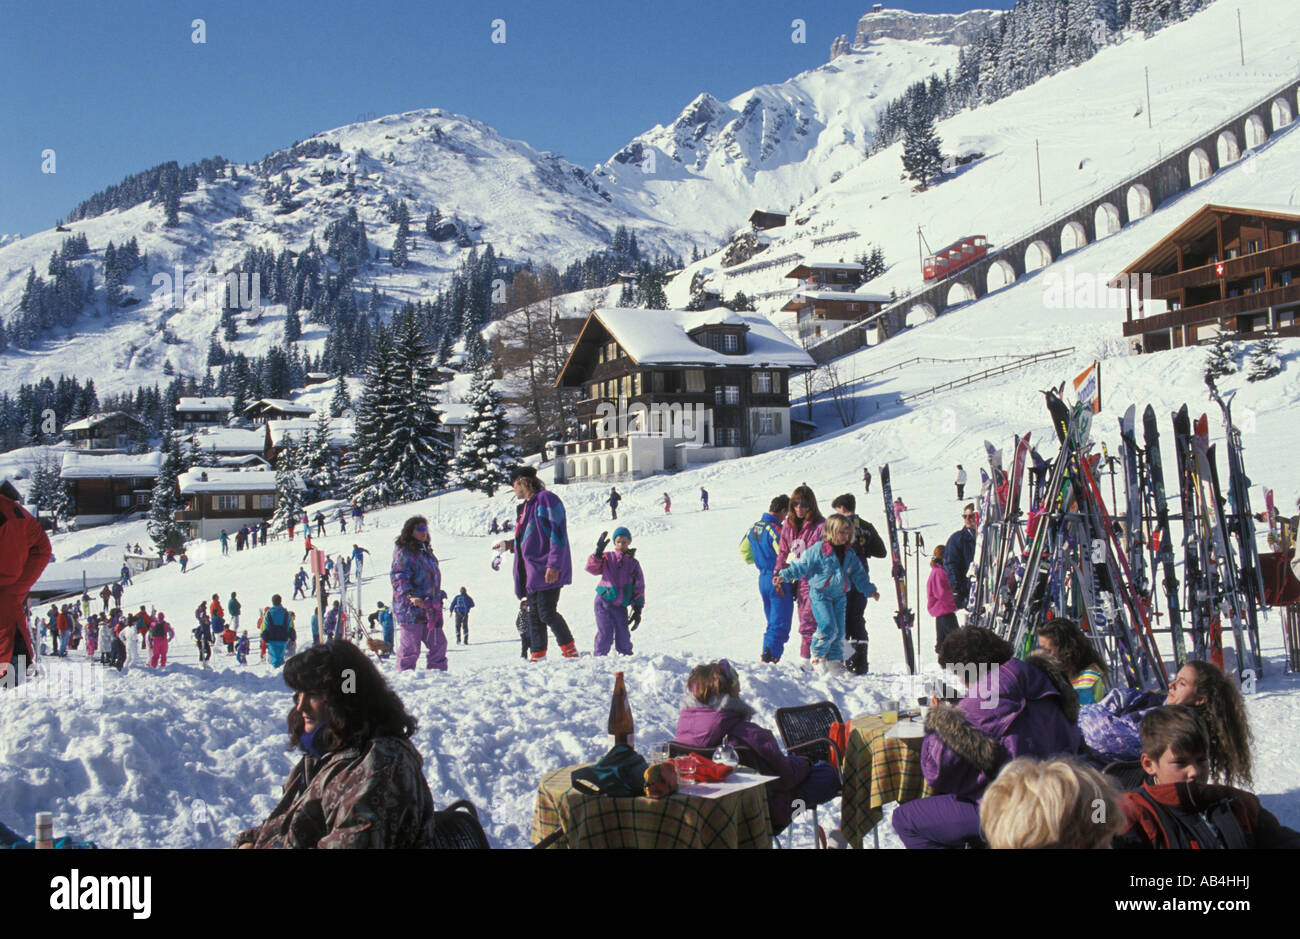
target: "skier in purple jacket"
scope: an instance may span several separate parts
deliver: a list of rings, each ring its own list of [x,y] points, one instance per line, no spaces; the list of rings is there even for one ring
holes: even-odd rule
[[[760,773],[778,777],[766,784],[772,830],[777,834],[790,824],[794,799],[799,799],[808,807],[815,806],[834,798],[839,789],[839,779],[834,767],[824,761],[813,763],[803,756],[783,753],[772,732],[752,722],[755,710],[739,698],[740,686],[738,674],[726,659],[695,667],[688,676],[686,698],[675,733],[675,741],[694,747],[716,747],[727,739],[752,751]]]
[[[564,658],[576,658],[578,654],[574,640],[567,624],[557,609],[560,590],[573,581],[564,505],[557,496],[546,490],[534,467],[521,465],[512,472],[512,489],[521,503],[518,509],[514,538],[496,543],[494,549],[515,551],[514,582],[516,597],[528,600],[532,625],[530,637],[531,662],[545,659],[548,644],[547,629],[554,633]]]
[[[609,538],[607,532],[601,532],[595,551],[586,562],[587,573],[602,577],[596,589],[595,612],[597,631],[594,646],[594,656],[607,656],[612,642],[619,654],[630,655],[633,650],[630,635],[640,624],[644,602],[644,577],[639,563],[635,558],[635,550],[630,548],[631,537],[629,529],[620,526],[614,530],[614,550],[606,553]],[[629,617],[628,606],[633,610]]]
[[[443,629],[442,609],[434,598],[440,590],[441,576],[438,562],[430,547],[427,520],[419,515],[407,520],[396,542],[390,577],[394,592],[393,611],[401,630],[398,670],[414,669],[422,645],[427,647],[426,668],[447,671],[447,643]]]
[[[961,847],[980,842],[979,800],[1002,766],[1019,757],[1047,758],[1077,754],[1083,741],[1077,724],[1078,698],[1057,662],[1045,653],[1033,652],[1023,661],[1015,659],[1011,645],[986,628],[969,627],[947,636],[938,656],[941,667],[966,668],[967,696],[951,705],[932,698],[921,753],[922,774],[936,795],[900,805],[893,815],[893,825],[907,848]]]

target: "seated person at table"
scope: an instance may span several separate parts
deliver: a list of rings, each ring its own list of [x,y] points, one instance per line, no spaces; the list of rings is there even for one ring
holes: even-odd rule
[[[1059,662],[1074,688],[1080,705],[1097,703],[1105,695],[1107,670],[1105,662],[1091,641],[1075,623],[1067,619],[1058,618],[1045,623],[1036,630],[1038,647],[1052,656]]]
[[[1212,778],[1226,785],[1250,785],[1252,781],[1252,734],[1246,715],[1243,699],[1235,684],[1211,663],[1193,660],[1187,662],[1177,674],[1166,695],[1129,689],[1115,689],[1099,704],[1080,707],[1079,726],[1090,753],[1090,761],[1101,766],[1112,761],[1137,760],[1142,752],[1139,728],[1144,717],[1157,707],[1176,705],[1193,706],[1206,726],[1210,740],[1209,755]]]
[[[979,799],[1004,763],[1023,756],[1043,758],[1077,753],[1081,740],[1077,725],[1077,696],[1057,662],[1041,650],[1031,653],[1023,662],[1014,657],[1011,645],[986,628],[969,627],[947,636],[939,652],[940,666],[967,670],[966,696],[952,705],[932,697],[921,752],[921,772],[936,794],[900,805],[892,815],[895,829],[907,848],[957,848],[980,843]]]
[[[829,801],[837,794],[839,781],[834,766],[824,761],[811,762],[803,756],[784,753],[771,732],[752,722],[754,709],[739,699],[740,687],[738,675],[726,659],[706,665],[696,666],[688,676],[686,702],[680,713],[675,741],[694,747],[716,747],[726,738],[753,751],[757,758],[757,768],[762,774],[779,777],[766,785],[773,833],[779,833],[790,824],[793,801],[799,798],[808,808]]]
[[[1116,848],[1201,849],[1258,848],[1300,848],[1300,834],[1280,824],[1252,793],[1234,787],[1208,784],[1211,772],[1209,755],[1211,742],[1208,729],[1193,708],[1175,705],[1155,710],[1144,718],[1141,727],[1143,769],[1152,779],[1137,790],[1123,794],[1121,803],[1126,816],[1126,827],[1115,839]]]
[[[990,847],[997,849],[1092,849],[1109,847],[1116,830],[1124,824],[1118,796],[1106,778],[1097,770],[1073,759],[1036,760],[1024,758],[1008,763],[986,790],[980,805],[981,828]]]

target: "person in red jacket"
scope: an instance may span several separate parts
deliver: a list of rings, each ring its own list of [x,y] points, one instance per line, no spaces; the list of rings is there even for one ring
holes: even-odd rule
[[[1209,784],[1209,733],[1195,710],[1187,706],[1173,705],[1152,710],[1143,720],[1140,731],[1143,751],[1140,764],[1151,780],[1137,790],[1123,794],[1121,804],[1127,823],[1112,845],[1117,848],[1197,849],[1300,848],[1300,833],[1285,827],[1250,792],[1230,786]]]
[[[7,479],[0,486],[0,687],[22,681],[24,669],[18,667],[17,659],[29,659],[34,646],[26,621],[24,606],[30,587],[41,575],[52,555],[50,541],[37,520],[20,505],[21,498],[15,487]]]
[[[219,595],[214,593],[209,606],[209,613],[211,617],[215,617],[220,616],[224,618],[224,610],[221,603]]]

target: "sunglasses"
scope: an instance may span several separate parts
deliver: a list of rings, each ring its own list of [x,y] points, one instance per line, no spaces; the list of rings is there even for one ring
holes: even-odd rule
[[[429,529],[424,525],[414,527],[413,531],[418,532],[425,532]]]
[[[800,501],[796,501],[791,503],[791,508],[807,508],[808,504],[804,502]]]

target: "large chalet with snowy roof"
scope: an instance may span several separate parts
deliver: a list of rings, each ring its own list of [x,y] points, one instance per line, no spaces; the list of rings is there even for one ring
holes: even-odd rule
[[[120,454],[98,454],[76,451],[64,453],[60,474],[70,495],[76,524],[82,527],[116,522],[135,514],[146,512],[151,505],[153,489],[163,461],[162,454],[158,451],[136,455]]]
[[[65,425],[62,430],[63,435],[79,450],[124,451],[132,440],[144,434],[144,424],[139,420],[126,412],[116,411],[94,414]]]
[[[1148,352],[1193,345],[1213,337],[1219,331],[1247,334],[1271,329],[1284,336],[1300,336],[1300,284],[1293,279],[1300,273],[1300,213],[1292,206],[1206,204],[1124,269],[1108,285],[1124,290],[1126,315],[1122,333]]]
[[[619,481],[780,448],[790,444],[789,382],[792,375],[815,366],[810,356],[763,316],[720,308],[696,312],[614,308],[594,310],[587,318],[556,383],[561,387],[586,389],[578,407],[579,439],[565,442],[556,464],[556,481],[604,480]]]
[[[227,423],[233,412],[233,396],[216,396],[214,397],[181,397],[175,408],[177,430],[191,431],[206,427],[223,425]]]
[[[275,471],[266,469],[244,469],[193,467],[178,477],[178,489],[185,502],[185,507],[177,512],[175,518],[187,527],[189,539],[210,540],[219,537],[222,530],[232,533],[244,525],[259,525],[274,514],[277,499]],[[295,480],[297,487],[306,490],[300,480]]]

